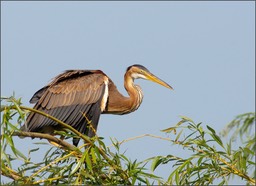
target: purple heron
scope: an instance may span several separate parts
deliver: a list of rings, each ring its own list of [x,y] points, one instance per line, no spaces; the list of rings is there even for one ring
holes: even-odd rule
[[[172,87],[151,73],[142,65],[135,64],[127,68],[124,78],[124,86],[130,97],[125,97],[119,92],[111,79],[100,70],[69,70],[55,77],[50,83],[39,90],[34,94],[29,103],[35,103],[34,108],[38,110],[46,113],[68,124],[80,132],[90,137],[94,136],[97,129],[98,122],[101,114],[116,114],[121,115],[130,113],[138,109],[142,101],[143,97],[142,89],[137,85],[134,84],[134,80],[140,78],[150,80],[168,88],[172,90]],[[55,121],[36,113],[30,112],[24,125],[22,128],[23,131],[54,134],[54,130],[61,130],[61,127]],[[80,139],[73,139],[73,144],[77,146]],[[88,126],[90,122],[94,130]]]

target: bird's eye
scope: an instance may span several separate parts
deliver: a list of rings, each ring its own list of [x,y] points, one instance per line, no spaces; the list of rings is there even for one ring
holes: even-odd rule
[[[139,72],[143,74],[145,72],[143,70],[139,70],[141,71]]]

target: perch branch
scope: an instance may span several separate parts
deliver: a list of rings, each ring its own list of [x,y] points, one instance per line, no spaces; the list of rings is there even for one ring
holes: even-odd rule
[[[37,113],[51,119],[56,122],[60,125],[68,129],[74,133],[86,142],[91,146],[96,147],[96,145],[92,142],[88,136],[86,136],[79,132],[71,126],[65,123],[60,120],[59,120],[52,116],[41,111],[31,108],[23,106],[19,106],[13,105],[11,106],[1,106],[0,112],[1,111],[6,110],[8,107],[8,109],[12,109],[19,110],[19,109],[26,110],[36,113]],[[102,148],[98,147],[99,152],[108,163],[115,169],[122,172],[121,173],[120,175],[123,179],[127,180],[129,177],[126,173],[125,171],[121,170],[120,169],[113,161],[112,162]]]
[[[77,148],[75,146],[68,143],[60,139],[48,134],[39,133],[35,132],[27,132],[15,131],[12,135],[12,136],[27,137],[35,138],[46,139],[50,141],[54,142],[60,145],[65,148],[69,149],[70,150],[76,150]]]

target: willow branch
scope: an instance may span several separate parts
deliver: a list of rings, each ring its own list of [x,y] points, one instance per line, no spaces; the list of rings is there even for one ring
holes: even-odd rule
[[[120,145],[127,142],[141,138],[148,137],[156,138],[159,139],[167,141],[169,141],[175,144],[182,145],[184,147],[191,148],[191,146],[187,144],[184,144],[183,142],[171,140],[172,139],[162,137],[160,136],[149,134],[145,134],[141,135],[133,137],[123,140],[117,143]],[[255,180],[251,178],[247,175],[243,173],[236,168],[231,164],[226,161],[222,158],[221,157],[213,156],[213,158],[218,160],[225,164],[226,165],[231,168],[232,172],[233,173],[247,180],[252,184],[255,184]],[[197,152],[207,154],[204,150],[193,147],[193,150],[196,150]],[[115,145],[113,145],[108,146],[111,147]],[[222,167],[220,168],[224,169],[226,168]]]
[[[12,135],[12,136],[27,137],[35,138],[46,139],[48,140],[56,143],[67,149],[72,150],[77,150],[77,146],[76,148],[75,146],[68,143],[60,139],[48,134],[39,133],[35,132],[27,132],[15,131]]]
[[[58,158],[45,166],[41,168],[36,172],[31,175],[30,178],[31,179],[38,175],[39,173],[45,170],[49,167],[53,165],[58,163],[58,162],[63,160],[69,157],[70,157],[70,156],[75,154],[75,152],[72,152],[62,157]]]
[[[50,183],[55,180],[57,180],[63,178],[68,178],[68,176],[59,176],[57,177],[56,177],[45,179],[40,180],[33,182],[33,185],[40,184],[41,183],[50,182]]]
[[[26,176],[24,177],[20,175],[20,174],[8,167],[4,165],[4,167],[1,167],[1,175],[5,176],[16,181],[21,180],[28,180],[28,177]]]
[[[172,142],[172,140],[168,138],[166,138],[159,136],[151,134],[145,134],[137,136],[122,140],[123,141],[118,142],[119,146],[120,145],[127,142],[135,140],[140,138],[149,137],[155,138],[163,140]],[[107,146],[109,147],[113,147],[115,145],[109,145],[111,146]]]
[[[123,179],[128,180],[129,176],[114,163],[110,160],[102,148],[96,146],[90,139],[90,138],[84,135],[75,129],[71,126],[65,123],[60,120],[59,120],[52,116],[43,112],[29,107],[12,105],[13,106],[1,106],[0,112],[1,111],[6,110],[8,107],[8,109],[12,109],[19,110],[19,109],[26,110],[36,113],[37,113],[46,117],[56,122],[60,125],[68,129],[85,141],[91,146],[94,147],[98,148],[99,153],[100,153],[107,162],[116,170],[122,171],[120,175]]]
[[[224,158],[219,157],[214,153],[212,157],[212,158],[222,162],[223,163],[228,167],[229,167],[231,171],[228,172],[231,173],[232,173],[241,177],[245,179],[251,183],[251,184],[255,185],[255,179],[254,179],[242,172],[230,163],[229,163],[223,159]],[[201,149],[199,149],[195,147],[191,147],[190,145],[184,144],[184,143],[179,141],[175,141],[171,140],[173,143],[181,145],[184,147],[192,149],[200,153],[202,153],[206,155],[208,155],[208,153]],[[226,171],[228,170],[224,167],[220,166],[221,169]]]
[[[5,169],[1,169],[1,173],[2,175],[12,179],[15,180],[20,180],[22,178],[19,174],[5,166]],[[9,170],[6,170],[7,169]]]

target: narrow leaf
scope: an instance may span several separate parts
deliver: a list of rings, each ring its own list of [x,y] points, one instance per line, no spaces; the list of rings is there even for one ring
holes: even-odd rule
[[[153,161],[151,166],[151,170],[154,171],[158,166],[158,164],[159,166],[162,161],[162,158],[159,156],[157,156]]]
[[[92,164],[88,153],[85,157],[86,164],[88,169],[91,171],[92,171]]]
[[[210,130],[214,135],[216,133],[214,129],[207,125],[208,130]]]
[[[182,135],[183,130],[183,128],[178,134],[176,138],[175,137],[175,141],[178,141],[180,137],[181,133]]]

